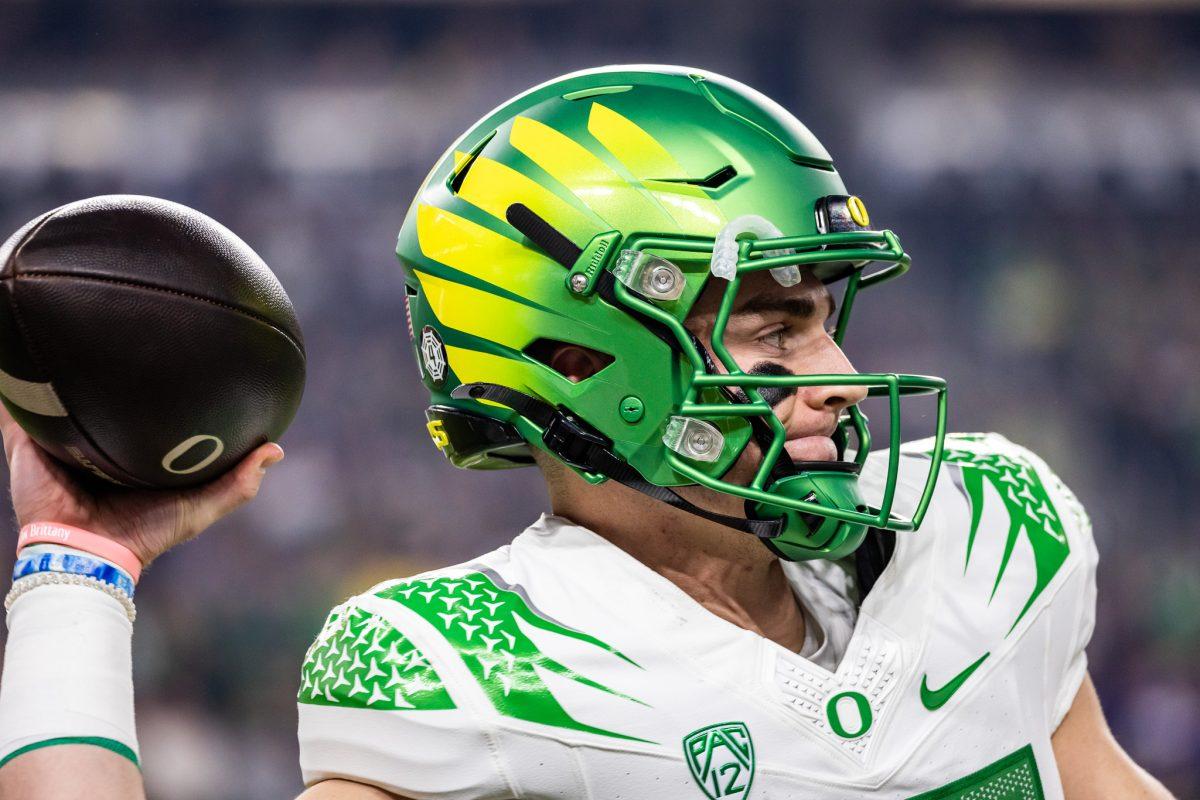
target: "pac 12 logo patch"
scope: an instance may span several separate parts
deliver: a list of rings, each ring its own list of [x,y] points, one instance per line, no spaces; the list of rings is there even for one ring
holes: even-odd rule
[[[432,326],[427,325],[423,328],[419,348],[426,373],[434,383],[439,384],[444,380],[447,363],[445,348],[440,336]]]
[[[683,741],[684,755],[693,776],[709,800],[722,800],[726,798],[745,800],[749,795],[755,768],[754,748],[747,726],[741,722],[725,722],[706,726],[687,735]]]

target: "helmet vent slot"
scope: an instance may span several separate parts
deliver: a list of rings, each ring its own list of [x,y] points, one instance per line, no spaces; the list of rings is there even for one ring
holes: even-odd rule
[[[732,165],[726,165],[702,178],[680,178],[654,179],[660,182],[669,183],[678,183],[696,186],[707,189],[714,190],[723,186],[737,176],[737,169]]]
[[[569,101],[577,101],[593,97],[602,95],[623,93],[633,89],[633,85],[611,85],[605,86],[592,87],[571,92],[562,95],[562,99]]]
[[[495,135],[496,131],[492,131],[470,150],[465,160],[452,171],[447,180],[447,187],[451,193],[457,195],[461,188],[468,173],[482,151]]]
[[[731,165],[727,165],[722,168],[715,171],[703,179],[698,181],[687,181],[688,183],[709,189],[715,189],[719,188],[737,176],[737,170]]]

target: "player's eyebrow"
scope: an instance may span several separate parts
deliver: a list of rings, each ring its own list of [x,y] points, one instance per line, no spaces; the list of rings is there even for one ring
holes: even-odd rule
[[[807,294],[800,296],[784,296],[768,293],[761,293],[750,298],[743,304],[734,310],[733,314],[756,314],[763,315],[775,312],[781,312],[787,315],[803,319],[815,315],[817,311],[813,295]],[[827,294],[829,309],[828,317],[832,317],[836,312],[836,301],[831,295]]]

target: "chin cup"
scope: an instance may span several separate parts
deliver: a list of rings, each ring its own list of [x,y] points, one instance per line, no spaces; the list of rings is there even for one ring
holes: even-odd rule
[[[751,519],[784,519],[783,530],[777,537],[762,540],[767,547],[786,559],[798,561],[820,558],[835,559],[851,555],[865,539],[868,528],[865,524],[845,521],[817,514],[798,511],[767,503],[747,501],[746,514]],[[832,510],[853,508],[858,511],[870,511],[861,496],[858,484],[858,465],[852,462],[810,462],[799,464],[797,474],[777,480],[769,487],[772,494],[813,503]]]

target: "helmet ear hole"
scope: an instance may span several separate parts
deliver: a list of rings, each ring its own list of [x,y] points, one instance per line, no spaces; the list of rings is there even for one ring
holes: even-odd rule
[[[574,383],[579,382],[593,376],[614,362],[615,358],[611,355],[588,347],[559,340],[542,338],[525,347],[525,354],[543,364]]]

